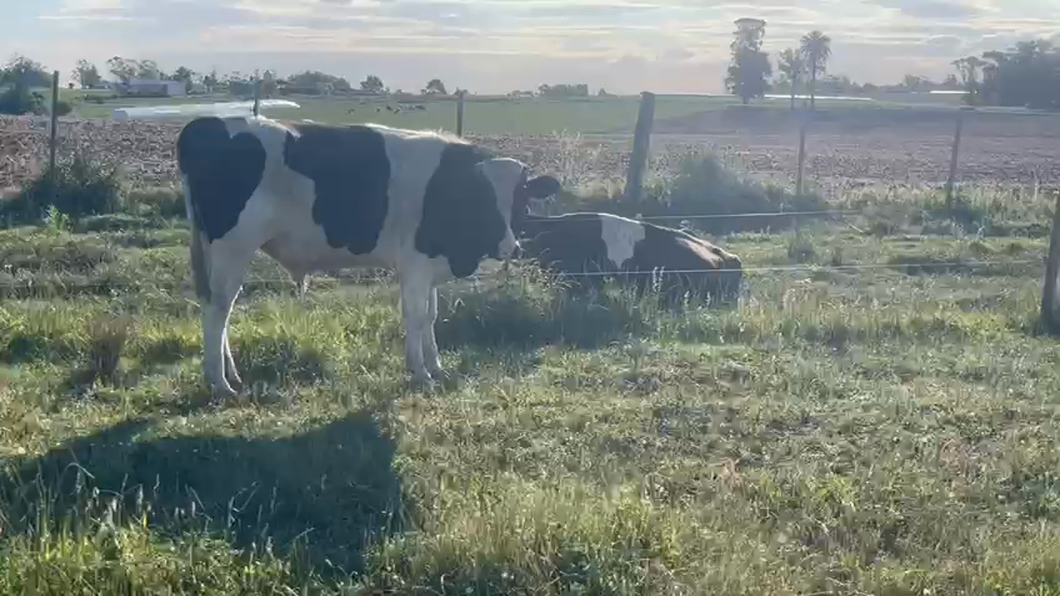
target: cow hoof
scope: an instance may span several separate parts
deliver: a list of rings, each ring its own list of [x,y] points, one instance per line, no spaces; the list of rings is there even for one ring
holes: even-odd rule
[[[446,389],[453,389],[456,385],[456,377],[446,370],[442,368],[437,368],[439,369],[429,371],[434,381]]]
[[[424,391],[432,389],[434,384],[432,377],[425,373],[420,374],[413,374],[409,380],[409,387],[413,390],[422,390]]]
[[[224,385],[215,385],[211,387],[211,397],[214,402],[226,402],[230,400],[238,398],[239,394],[231,387],[226,384]]]
[[[245,385],[239,376],[234,374],[227,377],[228,382],[235,393],[241,393],[245,389]]]

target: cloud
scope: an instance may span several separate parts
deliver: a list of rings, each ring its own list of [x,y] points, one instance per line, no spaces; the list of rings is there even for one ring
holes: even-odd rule
[[[116,54],[158,60],[168,69],[183,63],[197,70],[275,68],[293,70],[325,68],[352,79],[370,70],[394,69],[388,76],[407,88],[421,88],[421,77],[449,73],[461,86],[485,92],[535,87],[545,78],[579,80],[614,91],[637,91],[657,85],[658,91],[720,91],[736,18],[757,17],[767,21],[765,47],[772,57],[812,29],[822,29],[832,37],[834,56],[828,71],[880,83],[897,80],[909,70],[938,79],[950,72],[953,58],[1010,45],[1020,39],[1060,35],[1060,0],[696,0],[344,0],[42,0],[18,2],[4,15],[12,23],[2,47],[12,46],[68,70],[79,57],[101,61]]]
[[[41,20],[62,21],[108,22],[140,20],[135,17],[124,13],[125,6],[122,0],[64,0],[60,6],[58,12],[39,15]]]
[[[966,19],[983,15],[988,11],[986,6],[971,0],[873,0],[875,4],[883,7],[897,9],[903,14],[911,17],[927,19],[952,20]]]

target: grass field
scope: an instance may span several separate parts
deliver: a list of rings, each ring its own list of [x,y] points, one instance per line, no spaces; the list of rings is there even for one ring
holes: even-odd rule
[[[638,114],[640,98],[627,96],[563,100],[521,99],[487,96],[468,96],[465,108],[465,130],[475,134],[546,135],[562,132],[631,134]],[[410,110],[394,99],[326,98],[301,96],[287,98],[301,105],[299,109],[265,109],[262,113],[277,118],[302,118],[331,123],[354,123],[372,121],[394,126],[456,130],[456,101],[409,99],[408,103],[424,105],[425,110]],[[231,97],[193,97],[169,99],[116,99],[100,104],[78,101],[86,92],[75,91],[63,96],[76,101],[76,115],[86,118],[111,118],[115,108],[190,103],[233,101]],[[740,104],[731,97],[682,95],[661,95],[657,98],[655,118],[661,120],[684,117],[700,112]],[[832,107],[852,107],[868,109],[901,105],[894,102],[862,103],[823,99],[818,104],[823,110]],[[788,100],[772,99],[763,103],[780,109],[788,109]],[[931,101],[937,107],[950,106],[954,102],[947,97]],[[403,112],[395,113],[386,110],[387,105],[402,108]]]
[[[425,394],[403,387],[400,325],[393,286],[315,279],[306,306],[270,261],[256,261],[251,277],[279,280],[248,285],[235,314],[230,337],[253,396],[248,404],[210,405],[201,383],[198,308],[184,293],[187,234],[170,195],[140,194],[124,214],[0,231],[0,456],[0,591],[5,593],[724,594],[1060,594],[1060,366],[1060,346],[1036,329],[1050,199],[971,192],[955,209],[933,194],[896,189],[884,195],[847,194],[833,206],[867,212],[852,220],[719,238],[750,270],[740,307],[666,312],[611,292],[591,301],[570,299],[538,277],[490,278],[445,289],[438,331],[446,365],[460,374],[460,386]]]
[[[467,99],[465,111],[465,130],[479,134],[499,134],[528,135],[549,134],[566,130],[581,132],[631,132],[637,116],[639,97],[619,97],[576,101],[530,99],[518,100],[501,98]],[[265,109],[262,113],[277,118],[302,118],[331,123],[353,123],[370,121],[404,127],[454,130],[456,125],[456,102],[449,100],[411,101],[425,106],[426,110],[411,110],[396,101],[353,98],[349,99],[294,97],[290,99],[302,106],[297,109]],[[78,116],[110,118],[115,108],[121,107],[223,101],[233,101],[229,98],[190,97],[170,100],[149,99],[137,100],[112,100],[103,105],[87,103],[78,106]],[[687,115],[725,102],[708,98],[670,96],[658,101],[657,117],[662,118]],[[387,111],[386,106],[403,108],[399,114]]]

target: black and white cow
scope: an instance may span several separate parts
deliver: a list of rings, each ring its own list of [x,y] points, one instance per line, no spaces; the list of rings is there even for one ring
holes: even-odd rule
[[[400,301],[405,331],[405,359],[415,384],[445,378],[433,331],[437,313],[437,283],[474,274],[484,258],[507,259],[519,246],[510,226],[514,206],[555,194],[560,184],[549,175],[528,179],[528,167],[515,159],[490,156],[486,151],[464,140],[433,132],[403,130],[372,124],[339,126],[248,117],[198,117],[183,127],[176,146],[189,219],[192,223],[191,261],[195,290],[201,304],[204,341],[204,375],[216,393],[232,397],[242,386],[229,346],[227,328],[231,310],[249,264],[259,249],[282,265],[302,287],[308,272],[354,267],[394,269],[400,284]]]
[[[573,282],[578,288],[597,287],[607,278],[616,278],[642,292],[655,288],[665,299],[676,300],[689,293],[694,297],[724,303],[733,301],[739,293],[743,275],[741,260],[738,256],[688,232],[606,213],[581,212],[549,217],[516,215],[513,226],[519,238],[522,256],[533,260],[544,269],[560,274],[573,274]]]

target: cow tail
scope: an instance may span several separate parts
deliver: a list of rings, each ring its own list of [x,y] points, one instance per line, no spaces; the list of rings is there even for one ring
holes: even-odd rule
[[[191,232],[190,236],[190,257],[192,274],[195,292],[200,301],[207,304],[210,300],[210,290],[208,264],[206,258],[206,248],[204,238],[204,232],[199,224],[201,218],[195,207],[189,183],[185,175],[182,183],[186,210]]]

